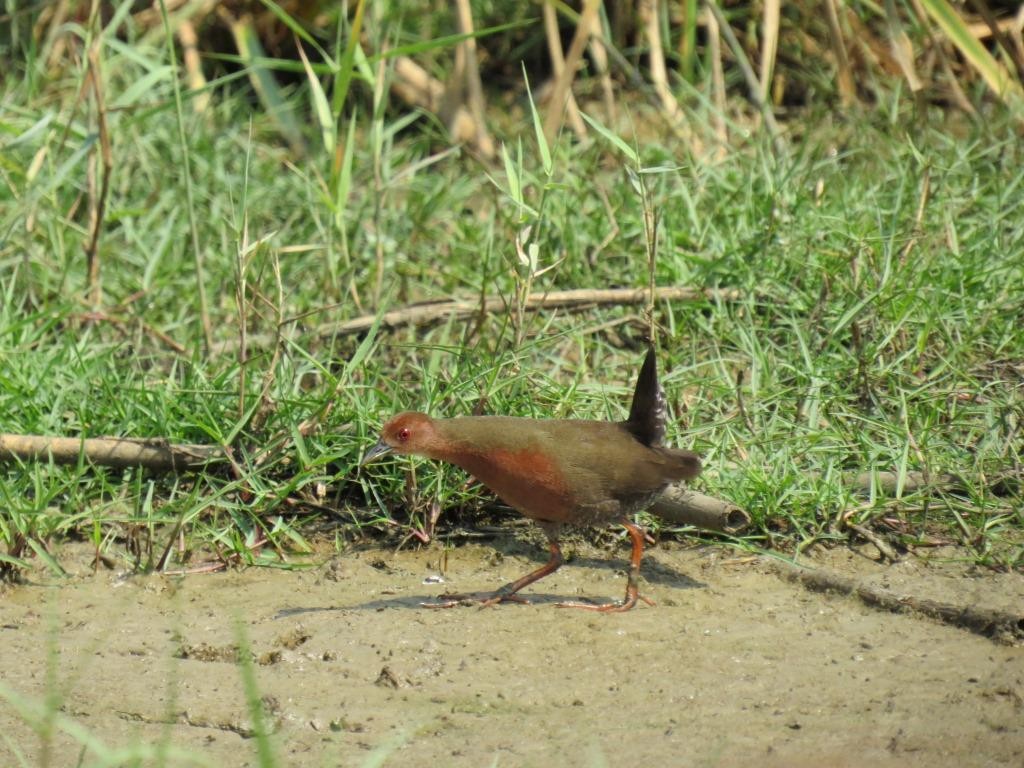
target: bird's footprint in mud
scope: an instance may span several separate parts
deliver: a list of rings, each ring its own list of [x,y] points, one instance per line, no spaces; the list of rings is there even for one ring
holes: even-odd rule
[[[194,644],[182,642],[174,653],[175,658],[205,662],[238,663],[241,659],[242,649],[236,642],[223,645],[213,645],[206,643],[198,643]],[[247,650],[251,660],[258,665],[266,666],[278,663],[283,659],[283,650],[295,650],[307,642],[313,636],[300,623],[275,639],[270,650],[258,654],[251,648]]]

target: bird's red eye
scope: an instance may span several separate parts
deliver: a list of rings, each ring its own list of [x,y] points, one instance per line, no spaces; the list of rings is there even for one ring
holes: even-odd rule
[[[410,436],[410,430],[407,428],[401,428],[397,434],[397,439],[401,442],[406,442]]]

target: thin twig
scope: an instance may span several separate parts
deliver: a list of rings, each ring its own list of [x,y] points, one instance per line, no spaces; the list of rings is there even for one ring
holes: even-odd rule
[[[235,263],[236,270],[235,279],[235,296],[238,315],[238,356],[239,373],[238,418],[243,418],[246,409],[248,352],[247,343],[248,322],[247,281],[248,277],[247,256],[249,251],[247,214],[243,214],[241,241],[237,247]],[[252,138],[252,123],[250,119],[250,143]]]
[[[379,307],[386,273],[385,260],[385,238],[381,235],[385,228],[383,221],[383,212],[387,204],[388,190],[384,178],[384,152],[374,151],[372,155],[372,163],[374,186],[372,197],[373,211],[372,215],[375,264],[375,273],[372,296],[372,306]],[[371,146],[383,142],[384,122],[385,85],[387,78],[387,61],[383,57],[378,63],[373,84],[373,115],[371,125]]]
[[[187,354],[187,349],[164,332],[147,324],[139,318],[127,319],[104,312],[87,312],[80,316],[84,322],[93,323],[109,323],[119,328],[123,328],[131,323],[137,323],[143,332],[152,336],[177,353],[183,355]]]
[[[736,374],[735,387],[737,406],[751,436],[757,433],[752,420],[746,409],[742,391],[745,375],[743,369],[739,369]]]
[[[856,533],[874,546],[884,558],[892,562],[898,562],[899,557],[893,549],[883,539],[868,528],[851,522],[847,519],[844,523],[845,527]]]
[[[96,157],[94,153],[88,169],[90,195],[89,216],[89,238],[86,247],[89,299],[93,309],[98,310],[102,304],[102,288],[100,278],[99,238],[102,232],[112,166],[111,145],[107,122],[107,113],[100,64],[100,51],[102,47],[102,36],[91,45],[88,55],[88,77],[96,104],[99,141],[99,155],[101,166],[99,191],[95,191]]]
[[[926,167],[922,178],[917,210],[915,215],[914,230],[912,235],[900,252],[899,259],[900,266],[904,265],[910,253],[917,243],[919,235],[922,230],[922,224],[925,211],[929,200],[930,190],[930,181],[931,171],[930,167]]]
[[[191,172],[189,146],[184,122],[183,105],[178,75],[178,67],[165,0],[159,0],[166,36],[167,49],[172,71],[172,82],[175,99],[177,123],[180,146],[183,176],[185,188],[187,212],[189,220],[199,311],[199,318],[205,344],[205,351],[209,353],[213,345],[213,335],[206,294],[206,285],[203,255],[200,246]]]
[[[284,325],[283,313],[284,299],[284,290],[279,258],[276,250],[273,250],[271,257],[276,289],[276,301],[273,308],[276,314],[276,321],[275,325],[276,337],[271,360],[264,374],[259,399],[259,404],[249,425],[252,430],[258,431],[262,428],[273,407],[273,402],[270,392],[276,377],[277,370],[284,348],[284,343],[282,332]]]
[[[657,325],[654,318],[656,295],[657,240],[658,220],[657,213],[648,186],[647,177],[639,173],[641,169],[637,168],[637,180],[641,191],[643,212],[643,219],[645,238],[645,245],[648,263],[648,298],[645,308],[645,314],[648,327],[648,340],[651,345],[657,347]]]

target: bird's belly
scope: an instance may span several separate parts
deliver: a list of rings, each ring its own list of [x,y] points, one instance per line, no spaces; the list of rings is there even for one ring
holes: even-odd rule
[[[563,474],[552,460],[537,451],[525,450],[493,450],[486,456],[460,456],[456,462],[494,492],[505,502],[530,518],[555,522],[572,522],[573,500]]]

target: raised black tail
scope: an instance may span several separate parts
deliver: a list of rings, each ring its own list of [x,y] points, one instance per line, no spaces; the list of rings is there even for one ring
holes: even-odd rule
[[[628,419],[625,423],[626,429],[640,442],[650,447],[657,447],[661,445],[665,436],[666,404],[664,393],[658,380],[656,358],[654,347],[650,346],[639,374]]]

